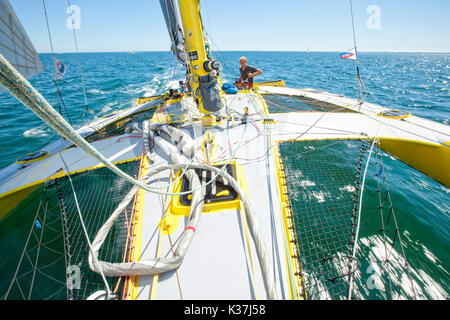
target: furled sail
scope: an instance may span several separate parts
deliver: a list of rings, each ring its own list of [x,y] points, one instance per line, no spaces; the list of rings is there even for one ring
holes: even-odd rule
[[[171,39],[172,43],[172,48],[171,48],[179,62],[186,66],[186,59],[184,51],[183,37],[183,33],[181,20],[178,9],[177,2],[176,0],[160,0],[161,7]]]
[[[35,48],[26,33],[23,27],[10,4],[7,0],[0,0],[0,52],[14,67],[17,70],[26,78],[30,77],[43,71],[44,67],[37,53]]]

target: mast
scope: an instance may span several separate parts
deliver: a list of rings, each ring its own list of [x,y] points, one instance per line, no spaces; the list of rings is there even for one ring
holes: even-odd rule
[[[186,52],[188,61],[187,72],[188,73],[187,80],[195,99],[198,104],[199,109],[203,114],[219,113],[222,107],[220,83],[219,73],[220,65],[217,61],[214,61],[208,56],[205,44],[204,35],[200,12],[200,0],[178,0],[183,27]]]

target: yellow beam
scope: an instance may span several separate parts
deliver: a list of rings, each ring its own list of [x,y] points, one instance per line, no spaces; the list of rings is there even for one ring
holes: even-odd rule
[[[139,190],[135,196],[134,211],[133,223],[132,230],[132,240],[129,261],[140,261],[141,248],[142,240],[142,229],[143,215],[145,192],[143,189],[139,189]],[[131,276],[126,278],[125,285],[125,300],[138,300],[139,280],[139,276]],[[148,158],[142,154],[139,175],[140,180],[147,172],[149,165]]]
[[[396,157],[410,166],[421,172],[442,184],[450,188],[450,148],[444,145],[440,145],[417,141],[412,140],[386,137],[380,137],[380,145],[381,149]],[[449,145],[450,141],[445,144]]]
[[[450,145],[450,142],[447,142],[443,145],[414,140],[389,137],[379,137],[380,143],[380,148],[384,151],[396,157],[413,168],[421,172],[447,187],[450,188],[450,147],[445,145]],[[344,138],[333,138],[311,139],[292,140],[292,139],[278,141],[277,143],[297,141],[308,141],[349,140],[360,139],[371,140],[375,137],[346,137]]]
[[[21,192],[17,192],[12,194],[11,193],[9,197],[6,197],[0,198],[0,221],[4,218],[20,203],[24,200],[34,191],[40,186],[38,185],[32,185],[28,187],[21,190]]]
[[[287,238],[284,245],[287,246],[287,250],[286,257],[288,262],[287,266],[290,286],[289,285],[290,298],[293,300],[299,300],[306,299],[306,293],[304,289],[304,282],[302,268],[298,258],[294,258],[300,253],[297,244],[297,240],[295,232],[295,223],[293,217],[293,213],[291,209],[291,204],[287,187],[287,182],[284,173],[284,167],[279,148],[279,143],[284,141],[273,142],[273,154],[275,162],[277,182],[281,208],[283,213],[284,231]]]
[[[254,89],[259,89],[260,86],[264,86],[281,87],[285,87],[285,82],[281,80],[276,80],[278,81],[259,82],[255,82],[254,85]]]
[[[99,165],[70,172],[69,174],[62,170],[51,176],[45,179],[41,179],[19,187],[15,189],[11,190],[0,195],[0,220],[10,213],[15,207],[38,187],[47,181],[58,179],[68,175],[72,175],[105,167],[105,165],[101,164]],[[140,159],[140,157],[135,158],[114,162],[112,163],[116,165],[135,161]]]
[[[208,74],[203,67],[203,63],[207,60],[207,56],[200,17],[200,6],[198,0],[179,0],[180,11],[183,24],[186,48],[190,65],[192,69],[191,72],[198,76],[203,76]]]
[[[136,100],[137,105],[143,104],[148,102],[153,101],[157,99],[159,99],[163,97],[162,95],[158,95],[160,96],[146,97],[141,97]],[[158,106],[153,107],[155,108]]]

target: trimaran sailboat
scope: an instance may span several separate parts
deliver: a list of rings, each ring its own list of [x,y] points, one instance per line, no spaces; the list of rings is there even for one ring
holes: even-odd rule
[[[355,296],[358,278],[358,240],[365,178],[372,165],[377,167],[379,194],[385,191],[380,148],[445,185],[450,187],[450,127],[406,113],[319,90],[286,88],[283,81],[256,83],[253,88],[243,87],[235,94],[222,91],[221,64],[211,58],[201,20],[199,0],[160,0],[176,58],[187,68],[182,90],[172,90],[160,96],[139,98],[135,106],[93,121],[75,131],[24,78],[42,70],[41,62],[8,2],[1,0],[1,21],[10,32],[1,35],[4,44],[0,58],[0,81],[6,89],[60,134],[62,138],[0,170],[0,219],[26,212],[34,217],[18,263],[12,267],[4,299],[42,299],[46,298],[89,299],[344,299]],[[392,203],[385,214],[385,197],[380,209],[380,219],[392,213]],[[394,243],[383,227],[384,246],[393,247]],[[403,264],[413,289],[414,276]],[[396,255],[402,260],[400,247]]]

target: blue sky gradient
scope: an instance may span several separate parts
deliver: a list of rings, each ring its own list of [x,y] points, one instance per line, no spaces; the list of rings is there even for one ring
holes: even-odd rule
[[[353,47],[353,40],[349,0],[226,0],[203,0],[201,5],[204,23],[216,50],[255,51],[306,51],[308,47],[313,51],[344,51]],[[416,52],[450,52],[450,0],[353,0],[357,42],[360,51]],[[72,5],[78,5],[81,10],[81,28],[76,31],[80,52],[151,51],[169,51],[170,41],[158,0],[71,0]],[[9,0],[39,53],[51,52],[42,0]],[[75,48],[72,31],[66,27],[69,15],[66,11],[69,3],[65,0],[45,0],[55,52],[74,52]],[[372,16],[366,12],[370,5],[378,6],[380,10],[380,29],[368,29],[367,22]]]

